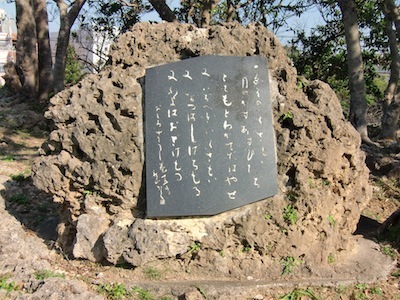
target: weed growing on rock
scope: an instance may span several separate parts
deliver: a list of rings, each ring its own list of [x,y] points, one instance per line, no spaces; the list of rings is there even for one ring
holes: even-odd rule
[[[308,289],[304,290],[305,289],[296,289],[284,295],[279,298],[281,300],[299,300],[303,299],[303,296],[305,296],[312,300],[321,300],[321,298],[320,298],[314,294],[312,290]]]
[[[267,211],[264,216],[265,220],[268,220],[266,221],[271,220],[272,217],[271,214],[270,215]]]
[[[283,218],[288,225],[292,225],[296,224],[296,223],[298,219],[297,212],[295,208],[290,204],[289,204],[284,208],[283,217]]]
[[[7,291],[7,293],[11,293],[9,292],[16,290],[16,287],[15,282],[11,281],[9,281],[10,276],[8,276],[0,278],[0,289],[3,289]]]
[[[280,262],[283,267],[282,274],[283,275],[285,275],[293,273],[293,268],[301,263],[292,256],[286,256],[288,257],[283,257]]]
[[[328,263],[330,264],[334,264],[336,261],[334,254],[330,253],[328,256]]]
[[[316,187],[314,183],[314,179],[311,177],[308,178],[309,186],[311,188],[315,188]]]
[[[61,273],[54,272],[50,270],[42,270],[35,272],[35,278],[38,280],[44,280],[48,278],[58,277],[61,278],[65,278],[65,274]]]
[[[199,251],[201,249],[202,245],[201,243],[196,241],[196,242],[193,243],[187,253],[190,254],[195,253]]]
[[[94,194],[93,193],[93,191],[89,190],[85,190],[81,193],[85,196]]]
[[[396,251],[397,250],[393,249],[391,245],[382,245],[381,248],[381,252],[386,255],[392,258],[393,260],[396,256]]]
[[[328,189],[331,185],[331,181],[330,183],[327,179],[322,178],[321,182],[321,186],[324,188],[324,187],[328,187]]]
[[[282,124],[284,121],[293,119],[293,112],[290,111],[286,113],[281,116],[279,120]]]
[[[336,221],[332,215],[328,215],[327,219],[329,223],[332,227],[336,225]]]
[[[400,276],[400,270],[398,267],[397,270],[391,273],[390,275],[394,277],[399,278]]]
[[[248,246],[243,246],[242,251],[243,253],[247,253],[250,252],[251,248],[251,246],[247,245]]]

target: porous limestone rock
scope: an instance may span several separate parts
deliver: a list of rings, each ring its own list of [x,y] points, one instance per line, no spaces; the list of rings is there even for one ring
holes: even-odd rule
[[[138,23],[114,44],[110,57],[110,64],[98,74],[88,76],[77,85],[66,90],[53,97],[45,117],[53,121],[53,130],[33,168],[35,186],[52,194],[61,207],[58,244],[67,252],[72,252],[75,256],[98,261],[105,260],[115,264],[126,262],[136,266],[141,266],[162,260],[171,269],[190,269],[192,273],[210,274],[240,278],[272,278],[281,274],[282,264],[291,257],[298,266],[294,271],[318,275],[321,265],[331,269],[329,262],[340,260],[340,253],[349,253],[352,249],[352,236],[362,211],[371,196],[364,153],[360,149],[360,136],[344,118],[337,96],[328,85],[320,81],[299,80],[296,71],[276,37],[263,26],[256,24],[245,26],[233,23],[200,29],[188,24],[160,24]],[[144,219],[144,197],[142,111],[145,69],[191,57],[210,54],[245,56],[258,55],[267,57],[269,63],[271,96],[277,145],[279,194],[271,198],[207,218]],[[97,222],[87,222],[88,228],[82,226],[85,222],[97,218]],[[82,237],[92,236],[89,241]]]

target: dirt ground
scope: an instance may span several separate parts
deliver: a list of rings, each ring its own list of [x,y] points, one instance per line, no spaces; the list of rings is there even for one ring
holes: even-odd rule
[[[0,101],[0,176],[7,188],[0,191],[5,203],[5,210],[22,225],[24,232],[49,249],[50,275],[46,277],[59,277],[65,280],[79,280],[91,294],[82,293],[79,299],[94,299],[93,295],[110,299],[232,299],[227,296],[219,296],[214,290],[234,289],[225,282],[220,283],[212,278],[207,278],[210,282],[208,290],[195,282],[185,282],[185,274],[170,274],[162,265],[143,269],[132,269],[127,266],[107,266],[90,262],[70,259],[55,247],[55,227],[57,223],[57,205],[53,203],[50,196],[36,189],[32,184],[30,177],[30,170],[33,159],[37,156],[37,150],[48,135],[47,126],[41,112],[25,104],[14,103],[12,98],[3,97]],[[389,171],[394,169],[399,160],[399,143],[386,142],[385,148],[369,147],[365,149],[369,154],[372,171],[370,181],[374,188],[374,196],[364,212],[356,233],[378,242],[381,252],[391,257],[395,265],[399,257],[399,249],[400,227],[390,227],[383,236],[377,237],[376,230],[399,207],[400,197],[400,189],[399,176]],[[387,280],[371,283],[356,283],[328,286],[323,282],[307,282],[300,280],[291,282],[290,277],[280,282],[259,284],[251,284],[243,283],[235,299],[396,299],[400,299],[400,263],[392,271]],[[41,299],[32,297],[24,282],[18,282],[16,274],[0,270],[0,297],[11,299]],[[184,288],[181,296],[168,294],[168,280],[173,278],[175,286],[181,284],[191,288]],[[145,282],[140,287],[136,286],[137,282]],[[20,247],[29,241],[22,240]],[[2,231],[9,225],[4,223]],[[248,295],[241,294],[247,290],[249,291]],[[43,294],[41,298],[51,297]],[[390,163],[391,169],[385,168]]]

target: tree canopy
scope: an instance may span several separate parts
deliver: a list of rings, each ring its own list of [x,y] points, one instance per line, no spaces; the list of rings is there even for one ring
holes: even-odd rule
[[[317,8],[326,22],[311,30],[310,34],[299,28],[291,28],[296,36],[288,47],[291,56],[300,75],[310,79],[320,79],[329,83],[336,91],[344,104],[351,122],[367,140],[366,123],[366,104],[379,103],[382,107],[382,137],[394,138],[400,113],[400,106],[397,88],[399,77],[399,61],[398,46],[400,22],[397,2],[393,0],[354,0],[350,1],[332,0],[309,0],[305,1],[289,0],[181,0],[179,7],[171,8],[166,0],[74,0],[55,0],[51,1],[57,8],[60,25],[54,64],[51,60],[51,51],[49,46],[47,9],[45,0],[15,0],[17,15],[18,36],[17,51],[17,67],[21,72],[22,91],[27,95],[34,95],[36,99],[46,101],[50,93],[62,90],[65,84],[65,73],[67,53],[72,27],[78,19],[81,26],[90,27],[97,32],[103,32],[114,38],[126,31],[143,17],[145,13],[155,10],[162,20],[169,22],[186,22],[202,27],[223,22],[235,21],[245,24],[258,21],[274,32],[284,27],[289,28],[288,20],[294,16],[300,16],[311,8]],[[390,71],[389,83],[386,88],[382,88],[382,80],[377,71],[377,67]]]

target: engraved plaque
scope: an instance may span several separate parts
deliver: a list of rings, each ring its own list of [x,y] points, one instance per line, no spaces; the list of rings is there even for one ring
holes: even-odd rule
[[[193,216],[212,215],[270,197],[277,193],[277,175],[275,141],[269,92],[268,68],[266,58],[259,57],[209,56],[202,56],[147,69],[145,80],[145,144],[147,217]]]

